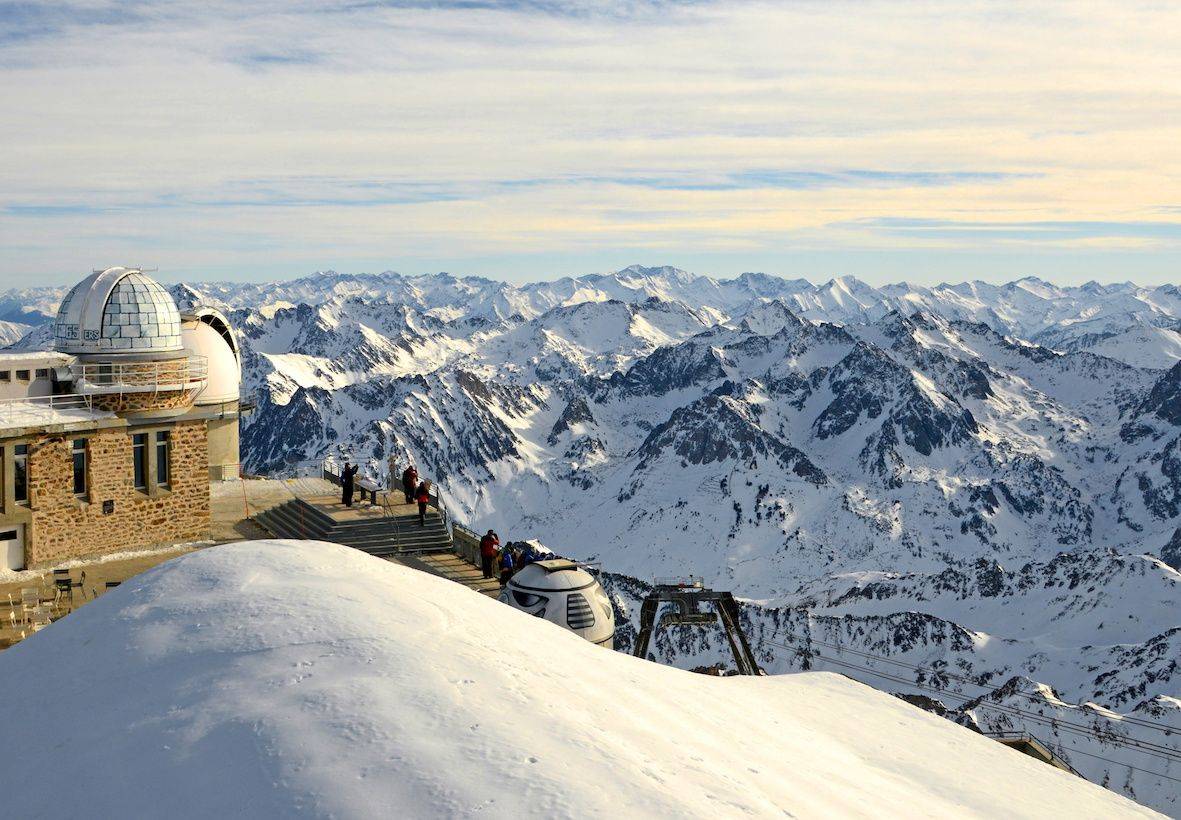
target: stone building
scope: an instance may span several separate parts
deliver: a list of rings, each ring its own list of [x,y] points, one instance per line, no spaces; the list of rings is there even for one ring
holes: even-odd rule
[[[198,308],[182,315],[167,291],[140,270],[120,267],[97,271],[74,287],[62,302],[53,329],[54,351],[0,353],[0,566],[17,569],[78,557],[206,538],[210,528],[210,480],[237,479],[240,353],[228,319],[212,308]]]

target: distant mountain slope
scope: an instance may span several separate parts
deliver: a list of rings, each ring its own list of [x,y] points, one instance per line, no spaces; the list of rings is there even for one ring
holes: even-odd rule
[[[615,273],[520,286],[474,278],[328,275],[266,285],[192,285],[173,288],[179,302],[213,299],[229,311],[242,339],[245,387],[259,406],[243,425],[243,459],[253,472],[288,472],[330,453],[351,457],[380,478],[391,453],[436,479],[453,514],[475,527],[495,526],[504,538],[530,537],[636,581],[691,573],[760,605],[773,624],[781,611],[809,611],[846,646],[877,652],[906,643],[917,666],[944,665],[980,684],[962,691],[969,698],[1017,677],[1051,687],[1073,710],[1090,701],[1115,710],[1154,709],[1181,697],[1181,669],[1175,651],[1181,628],[1181,370],[1173,354],[1179,292],[1122,285],[1061,288],[1030,279],[1005,285],[869,286],[845,278],[818,286],[754,273],[718,281],[670,268],[630,268]],[[1123,765],[1170,773],[1102,745],[1090,751],[1117,762],[1083,770],[1146,801],[1167,793],[1171,781],[1129,776]],[[794,668],[788,653],[768,649],[770,667]],[[922,694],[850,669],[870,685]]]
[[[1104,818],[1157,816],[1130,801],[841,676],[822,673],[717,680],[602,650],[547,622],[523,614],[457,585],[332,543],[262,541],[219,546],[166,562],[0,655],[0,684],[24,691],[22,708],[5,717],[5,738],[21,753],[11,755],[1,776],[6,810],[14,817],[42,815],[50,795],[54,813],[128,817],[154,816],[166,805],[169,816],[516,817],[589,816],[762,816],[829,817],[850,814]],[[64,657],[86,670],[84,698],[69,675],[45,675]]]
[[[292,280],[263,283],[194,283],[172,287],[181,304],[190,303],[195,293],[203,302],[229,308],[253,308],[267,315],[282,307],[358,299],[399,304],[446,322],[475,319],[490,322],[536,318],[554,308],[614,300],[635,305],[651,298],[678,303],[697,313],[708,325],[736,317],[760,302],[779,300],[804,319],[842,324],[872,322],[895,310],[906,316],[923,310],[954,320],[987,324],[1003,334],[1032,339],[1060,350],[1091,349],[1138,366],[1167,367],[1181,354],[1171,333],[1159,334],[1153,329],[1175,330],[1181,320],[1181,289],[1174,285],[1143,287],[1128,283],[1103,285],[1093,282],[1074,287],[1057,286],[1031,277],[1001,285],[981,282],[927,286],[903,283],[874,287],[848,276],[815,285],[801,279],[789,280],[762,273],[745,273],[730,280],[692,274],[670,266],[650,267],[634,265],[620,271],[518,285],[472,276],[407,276],[392,272],[353,275],[326,271]],[[12,290],[0,295],[0,319],[36,325],[11,313],[30,309],[44,321],[53,315],[66,287]],[[1137,340],[1155,336],[1146,351]],[[1132,330],[1139,336],[1123,339],[1115,338]]]

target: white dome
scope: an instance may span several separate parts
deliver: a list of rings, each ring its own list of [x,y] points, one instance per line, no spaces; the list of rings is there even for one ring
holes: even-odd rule
[[[599,582],[588,572],[573,562],[563,559],[552,559],[526,565],[511,577],[498,599],[514,608],[552,622],[598,645],[612,648],[615,630],[614,613],[609,599]]]
[[[539,592],[579,590],[597,583],[592,575],[573,562],[562,559],[552,559],[545,561],[528,564],[513,576],[513,580],[517,586]]]
[[[238,358],[228,339],[209,323],[199,320],[186,321],[182,329],[182,338],[185,349],[192,355],[206,357],[208,366],[208,373],[206,385],[193,402],[198,405],[222,403],[239,400],[240,368]]]
[[[61,303],[53,328],[55,349],[63,353],[82,354],[178,352],[183,349],[181,337],[181,320],[175,302],[163,287],[137,269],[115,267],[93,273],[73,288]]]

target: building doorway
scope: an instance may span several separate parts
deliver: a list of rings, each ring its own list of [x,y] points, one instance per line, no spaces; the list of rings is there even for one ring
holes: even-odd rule
[[[25,558],[24,525],[19,525],[10,529],[0,529],[0,556],[3,556],[4,567],[10,570],[25,570]]]

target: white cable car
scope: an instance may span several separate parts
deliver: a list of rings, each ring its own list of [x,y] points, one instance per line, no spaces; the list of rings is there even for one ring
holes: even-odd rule
[[[613,611],[609,598],[597,580],[587,571],[574,562],[566,559],[551,559],[528,564],[514,574],[499,596],[499,600],[521,611],[543,618],[571,631],[596,644],[612,649],[615,629]]]

